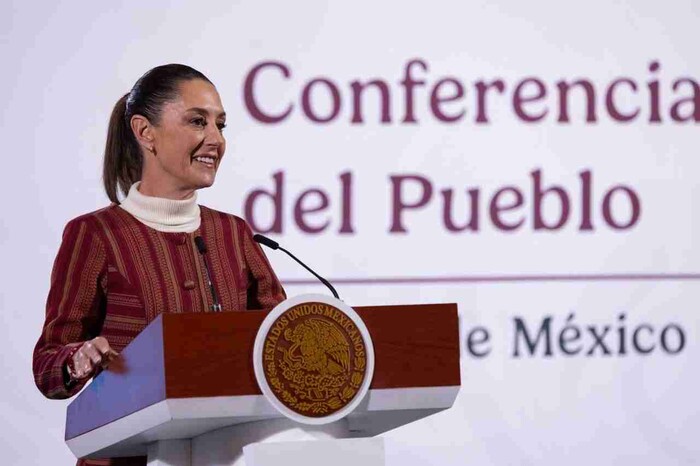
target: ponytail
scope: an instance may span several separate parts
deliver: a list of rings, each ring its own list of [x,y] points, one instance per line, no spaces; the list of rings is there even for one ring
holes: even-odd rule
[[[110,201],[119,204],[118,195],[118,189],[126,196],[132,184],[141,179],[142,165],[142,156],[126,116],[126,104],[129,92],[116,102],[110,118],[103,163],[103,180],[105,190]]]

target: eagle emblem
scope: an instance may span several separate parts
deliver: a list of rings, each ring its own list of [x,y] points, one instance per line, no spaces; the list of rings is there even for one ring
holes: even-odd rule
[[[293,344],[284,353],[284,357],[289,367],[295,370],[301,369],[308,372],[313,372],[323,375],[336,375],[349,372],[350,366],[350,346],[339,329],[332,324],[319,318],[310,318],[291,329],[286,329],[284,337]]]
[[[337,307],[321,302],[306,302],[288,309],[277,317],[266,336],[263,345],[265,355],[263,365],[265,379],[272,392],[283,405],[295,412],[308,417],[325,417],[342,409],[353,401],[365,379],[367,368],[367,351],[365,341],[353,320]]]

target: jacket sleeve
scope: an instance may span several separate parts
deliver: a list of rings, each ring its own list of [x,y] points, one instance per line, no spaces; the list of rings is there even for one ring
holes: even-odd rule
[[[47,398],[68,398],[78,392],[83,386],[84,382],[69,385],[65,368],[68,356],[74,348],[80,346],[83,342],[96,336],[99,332],[104,294],[102,281],[106,276],[106,251],[98,236],[91,232],[86,220],[79,218],[71,221],[66,225],[61,244],[52,271],[49,292],[46,305],[46,316],[42,331],[34,350],[33,359],[33,371],[36,385]]]
[[[249,271],[249,283],[247,305],[247,309],[272,309],[287,297],[278,278],[272,269],[270,264],[260,245],[253,240],[252,232],[248,224],[241,220],[243,227],[243,249],[247,266]]]

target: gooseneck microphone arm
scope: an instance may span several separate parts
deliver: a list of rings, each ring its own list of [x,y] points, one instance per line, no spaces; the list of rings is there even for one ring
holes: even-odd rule
[[[325,279],[319,275],[306,265],[289,251],[283,248],[275,241],[260,234],[256,234],[252,237],[257,243],[262,244],[274,250],[278,249],[283,251],[313,275],[327,287],[328,287],[336,299],[340,299],[338,294],[333,286]]]

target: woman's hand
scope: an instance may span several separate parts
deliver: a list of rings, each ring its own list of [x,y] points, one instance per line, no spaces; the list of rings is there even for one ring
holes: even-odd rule
[[[74,353],[68,366],[68,372],[72,379],[77,380],[85,379],[93,375],[98,367],[106,368],[119,354],[111,348],[107,340],[103,336],[99,336],[91,340],[87,341]]]

